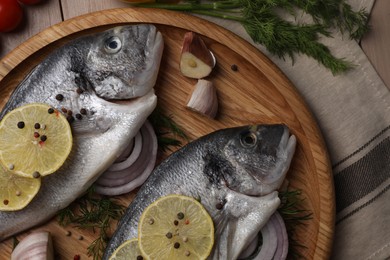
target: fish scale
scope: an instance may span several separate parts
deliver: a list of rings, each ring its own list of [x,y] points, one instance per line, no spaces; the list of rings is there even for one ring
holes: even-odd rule
[[[59,48],[33,69],[17,87],[0,114],[0,120],[8,112],[17,107],[29,103],[45,103],[57,109],[82,114],[81,119],[75,119],[69,115],[72,129],[74,143],[70,155],[58,171],[42,179],[41,189],[29,205],[20,211],[8,212],[0,212],[0,241],[34,226],[44,223],[84,193],[99,176],[111,165],[127,146],[156,106],[157,98],[153,89],[158,73],[164,45],[162,36],[153,25],[141,24],[118,27],[99,33],[78,38]],[[55,98],[60,93],[64,98]],[[110,75],[103,78],[98,75]],[[116,103],[116,98],[122,101]],[[115,91],[111,90],[115,84]]]
[[[138,237],[138,221],[145,208],[160,197],[171,194],[179,194],[193,197],[201,202],[213,220],[215,228],[215,239],[214,248],[209,259],[236,259],[255,237],[280,204],[277,189],[281,186],[290,165],[295,150],[296,142],[295,136],[290,134],[288,128],[283,125],[255,125],[223,129],[204,136],[188,144],[172,154],[158,166],[154,170],[138,192],[134,200],[128,207],[106,249],[103,259],[108,259],[117,247],[127,240]]]

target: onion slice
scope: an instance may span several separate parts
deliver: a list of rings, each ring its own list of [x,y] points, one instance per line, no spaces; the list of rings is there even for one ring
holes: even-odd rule
[[[130,142],[130,143],[123,153],[115,160],[114,164],[122,162],[127,159],[130,155],[130,154],[133,150],[134,146],[134,139],[136,138],[133,138]]]
[[[283,219],[280,214],[276,211],[270,218],[264,227],[261,229],[261,233],[263,242],[259,251],[256,256],[249,258],[255,260],[284,260],[287,258],[289,242],[288,244],[288,236],[285,224]],[[238,259],[244,259],[249,257],[253,255],[256,250],[256,246],[258,241],[258,237],[256,237],[240,255]]]
[[[140,130],[134,138],[133,137],[134,145],[132,148],[131,154],[121,162],[115,163],[109,167],[108,171],[119,171],[125,169],[129,167],[136,161],[139,156],[141,152],[142,144],[142,138]],[[107,173],[103,173],[102,176],[103,176]],[[130,147],[133,145],[129,146]]]
[[[140,131],[142,138],[142,146],[140,154],[134,163],[128,167],[124,169],[116,171],[106,171],[98,180],[95,184],[95,191],[100,194],[111,196],[119,195],[127,193],[142,185],[153,170],[156,162],[158,144],[156,135],[152,126],[147,120]]]
[[[53,245],[50,233],[44,231],[32,233],[20,241],[13,251],[11,255],[11,260],[53,260],[54,256]]]
[[[278,246],[274,256],[274,259],[278,259],[283,260],[287,258],[289,244],[287,231],[284,220],[283,219],[281,215],[277,212],[275,212],[272,217],[274,222],[278,240]]]

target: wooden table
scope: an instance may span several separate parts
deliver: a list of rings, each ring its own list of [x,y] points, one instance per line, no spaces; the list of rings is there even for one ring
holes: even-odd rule
[[[0,59],[14,48],[27,39],[46,28],[52,25],[73,17],[92,12],[104,9],[123,7],[127,7],[129,5],[118,0],[85,0],[81,1],[77,0],[62,0],[58,1],[52,0],[44,0],[41,5],[24,7],[25,15],[25,20],[18,30],[10,33],[0,34]],[[369,22],[372,28],[370,32],[362,39],[361,44],[362,48],[365,52],[380,76],[381,76],[386,85],[390,88],[390,73],[387,73],[388,68],[390,68],[390,51],[387,50],[390,45],[390,30],[388,30],[388,24],[390,24],[390,1],[386,0],[376,0],[371,15]]]

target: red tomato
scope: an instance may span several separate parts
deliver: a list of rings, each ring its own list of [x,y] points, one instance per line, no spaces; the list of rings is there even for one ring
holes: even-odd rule
[[[22,20],[23,16],[23,11],[20,5],[17,1],[18,0],[0,0],[0,32],[8,32],[13,30],[19,25]]]
[[[43,1],[41,0],[18,0],[19,2],[24,4],[27,5],[34,5],[39,3]]]

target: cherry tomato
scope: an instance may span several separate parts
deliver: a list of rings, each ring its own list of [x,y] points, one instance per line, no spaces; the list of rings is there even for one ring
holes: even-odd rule
[[[43,1],[41,0],[18,0],[19,2],[24,4],[27,5],[34,5],[39,3]]]
[[[15,0],[0,0],[0,32],[8,32],[13,30],[19,25],[22,20],[23,16],[23,11],[20,4]]]

